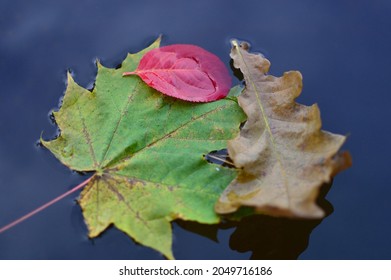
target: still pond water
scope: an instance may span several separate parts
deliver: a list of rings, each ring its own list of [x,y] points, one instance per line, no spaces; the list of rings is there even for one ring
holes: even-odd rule
[[[344,148],[351,152],[354,162],[353,167],[337,176],[325,199],[320,202],[330,215],[322,221],[300,221],[258,217],[253,217],[238,224],[225,224],[219,227],[198,225],[194,223],[173,223],[175,256],[179,259],[297,259],[391,259],[391,178],[389,174],[391,102],[390,88],[391,44],[391,1],[287,1],[191,1],[96,1],[2,0],[0,7],[0,227],[75,186],[86,178],[61,165],[49,152],[36,144],[42,132],[46,139],[54,137],[56,128],[49,119],[49,112],[56,107],[65,87],[66,70],[71,69],[78,84],[91,88],[96,72],[94,61],[98,57],[104,66],[113,67],[119,64],[128,52],[136,52],[151,43],[159,34],[163,34],[163,44],[186,43],[198,45],[216,54],[229,66],[229,39],[236,38],[250,41],[254,51],[261,52],[272,62],[271,74],[278,75],[289,70],[300,70],[304,77],[304,90],[298,101],[304,104],[319,103],[324,129],[349,136]],[[75,194],[0,236],[0,259],[161,259],[161,254],[137,244],[116,229],[111,229],[98,238],[89,241],[79,206],[74,202]]]

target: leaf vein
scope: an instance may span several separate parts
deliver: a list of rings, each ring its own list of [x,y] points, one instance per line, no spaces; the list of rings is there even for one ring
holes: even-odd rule
[[[121,166],[126,165],[127,161],[130,160],[136,155],[144,151],[169,138],[170,138],[181,130],[185,128],[189,125],[196,121],[206,117],[207,116],[218,111],[222,110],[231,105],[232,104],[225,104],[225,105],[215,108],[212,110],[204,113],[186,122],[180,126],[176,128],[170,132],[161,137],[157,139],[151,143],[130,155],[126,157],[121,160],[115,165],[112,168],[120,169]],[[109,166],[111,162],[110,162],[105,166]]]
[[[109,143],[106,148],[104,155],[102,159],[102,165],[106,158],[109,151],[113,142],[113,140],[117,134],[118,129],[127,111],[128,107],[132,100],[135,92],[136,89],[137,91],[137,85],[139,85],[139,82],[137,82],[134,87],[133,90],[133,94],[129,94],[128,99],[127,97],[127,102],[124,107],[121,113],[120,114],[118,121],[117,121],[114,129],[110,139]]]
[[[76,103],[77,108],[82,125],[82,131],[87,144],[89,148],[91,157],[94,163],[94,167],[97,167],[98,165],[95,154],[94,149],[92,145],[92,141],[86,125],[85,122],[85,120],[81,112],[81,109],[78,103]]]
[[[140,216],[137,211],[134,210],[131,206],[126,200],[123,194],[113,185],[108,181],[107,180],[107,185],[109,190],[116,195],[118,200],[120,203],[124,203],[127,208],[134,216],[137,219],[141,222],[149,229],[150,229],[147,222],[143,219]],[[112,178],[115,182],[115,178],[112,177]]]
[[[290,208],[291,204],[290,193],[288,185],[287,176],[282,162],[281,157],[279,152],[269,123],[268,116],[267,116],[260,97],[260,93],[251,75],[251,72],[241,52],[241,48],[236,41],[233,41],[234,47],[236,48],[241,59],[242,60],[248,74],[248,79],[250,82],[252,88],[256,97],[258,105],[261,111],[263,120],[266,127],[266,131],[268,132],[269,136],[273,149],[273,151],[281,168],[281,171],[284,182],[284,191],[286,195],[286,199]]]
[[[216,193],[208,190],[204,188],[202,189],[193,189],[181,188],[180,185],[176,186],[173,186],[159,182],[155,182],[150,180],[139,178],[134,177],[130,177],[120,174],[117,173],[113,174],[105,173],[105,174],[110,176],[114,180],[113,176],[117,176],[123,178],[127,179],[125,180],[132,179],[143,181],[147,183],[149,183],[153,185],[157,185],[162,186],[168,189],[173,189],[171,188],[179,189],[182,191],[194,193],[201,193],[207,195],[211,197],[216,197]]]

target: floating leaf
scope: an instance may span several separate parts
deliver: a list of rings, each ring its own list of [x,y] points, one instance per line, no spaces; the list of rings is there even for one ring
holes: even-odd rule
[[[232,138],[238,133],[240,124],[245,117],[235,98],[231,97],[210,103],[189,103],[163,95],[148,86],[135,76],[123,77],[122,72],[134,71],[143,55],[148,51],[159,46],[158,40],[150,47],[136,54],[129,54],[119,69],[106,68],[99,64],[95,87],[91,92],[77,85],[69,74],[67,88],[61,109],[53,114],[62,134],[52,141],[41,141],[61,162],[74,170],[95,172],[88,184],[83,191],[79,200],[89,231],[89,237],[96,237],[112,224],[142,244],[153,248],[163,253],[167,258],[173,258],[171,249],[172,235],[170,221],[177,219],[189,220],[208,224],[219,223],[219,218],[214,211],[214,205],[223,190],[236,175],[234,170],[207,163],[203,156],[210,151],[225,148],[228,140]]]
[[[184,100],[195,102],[205,102],[214,101],[223,98],[228,94],[231,84],[231,79],[227,69],[221,60],[213,54],[197,46],[181,44],[177,44],[151,50],[144,55],[135,71],[129,72],[125,72],[123,76],[132,75],[137,75],[148,85],[165,94],[174,97]]]
[[[322,131],[320,115],[317,105],[305,106],[295,102],[295,98],[300,94],[302,86],[302,75],[296,71],[287,72],[281,77],[275,77],[267,74],[271,63],[260,55],[248,53],[246,44],[239,45],[234,40],[231,55],[234,62],[234,67],[240,69],[244,76],[246,87],[242,94],[237,100],[249,118],[237,138],[228,143],[229,154],[234,163],[240,170],[238,177],[228,187],[220,198],[216,206],[216,211],[223,214],[232,213],[242,206],[251,206],[258,212],[271,215],[313,218],[323,217],[323,212],[315,203],[321,184],[330,181],[331,177],[339,171],[350,166],[350,157],[348,153],[337,153],[345,140],[344,136]]]

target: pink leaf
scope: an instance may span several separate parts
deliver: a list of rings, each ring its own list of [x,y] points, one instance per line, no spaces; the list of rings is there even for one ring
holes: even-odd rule
[[[142,58],[136,70],[132,72],[127,72],[123,73],[124,76],[131,75],[137,75],[147,84],[151,87],[167,95],[180,99],[195,102],[205,102],[214,101],[223,98],[228,94],[231,84],[231,78],[227,69],[221,60],[213,54],[199,47],[194,45],[176,44],[154,49],[146,53]]]

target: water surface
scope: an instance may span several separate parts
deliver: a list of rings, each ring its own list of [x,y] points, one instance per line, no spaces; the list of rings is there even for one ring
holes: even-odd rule
[[[262,52],[272,63],[271,74],[279,75],[288,70],[300,70],[304,78],[304,90],[298,101],[304,104],[318,103],[322,112],[323,127],[333,132],[350,135],[344,149],[350,150],[354,161],[353,167],[337,176],[327,196],[327,201],[322,202],[330,214],[324,221],[293,221],[254,216],[240,224],[225,224],[218,227],[197,226],[192,223],[174,223],[174,253],[178,259],[238,259],[261,258],[342,259],[391,259],[391,240],[390,212],[391,182],[389,174],[390,136],[391,102],[389,73],[391,41],[389,34],[391,23],[391,5],[389,1],[287,1],[205,1],[96,1],[2,0],[0,7],[0,225],[7,223],[71,188],[86,179],[63,166],[46,150],[36,145],[42,132],[47,140],[57,135],[56,127],[49,120],[50,111],[56,107],[65,88],[66,71],[71,69],[77,82],[84,87],[91,87],[96,73],[94,61],[97,57],[105,66],[115,67],[123,60],[127,52],[135,52],[145,47],[163,33],[163,44],[185,43],[198,45],[216,54],[229,66],[229,39],[236,38],[250,41],[254,51]],[[111,229],[98,238],[89,241],[79,206],[74,202],[75,194],[0,236],[0,259],[162,259],[159,253],[137,244],[118,230]]]

